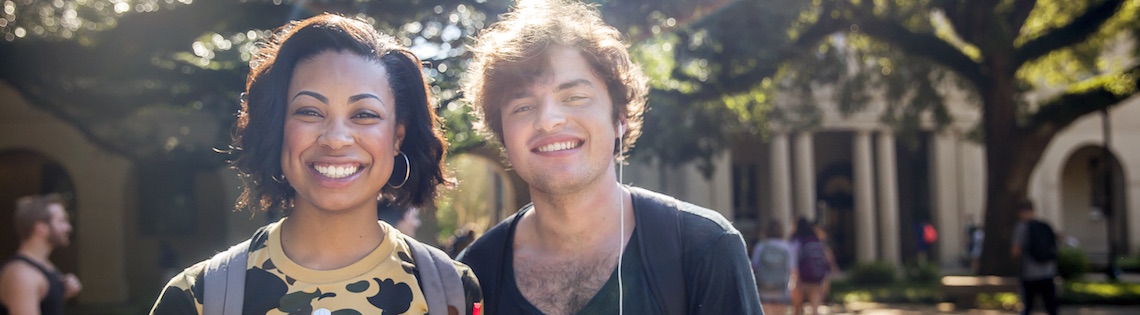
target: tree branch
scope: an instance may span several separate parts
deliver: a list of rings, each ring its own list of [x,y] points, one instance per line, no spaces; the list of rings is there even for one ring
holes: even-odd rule
[[[1041,106],[1036,113],[1032,115],[1029,123],[1019,131],[1030,138],[1037,136],[1050,135],[1054,134],[1065,128],[1076,120],[1085,115],[1114,106],[1135,95],[1140,88],[1140,63],[1119,74],[1104,75],[1090,79],[1084,83],[1078,83],[1076,88],[1072,88],[1065,94],[1056,97]],[[1123,87],[1115,85],[1121,82],[1128,82],[1129,86]],[[1112,90],[1126,89],[1128,93],[1117,93]],[[1131,77],[1131,80],[1122,80],[1121,76]]]
[[[887,21],[866,15],[858,17],[862,31],[873,37],[887,42],[913,55],[927,58],[944,66],[954,71],[963,77],[978,85],[985,81],[979,64],[968,57],[957,48],[932,34],[915,33],[892,21]]]
[[[941,1],[942,3],[939,7],[945,9],[944,14],[951,23],[952,28],[964,41],[976,45],[980,39],[987,35],[985,27],[987,23],[986,19],[994,9],[999,1],[987,0],[975,0],[959,1],[950,0],[948,1]]]
[[[1029,15],[1037,3],[1037,0],[1015,0],[1012,9],[1007,16],[1007,22],[1010,28],[1016,30],[1018,30],[1019,34],[1021,29]]]
[[[1016,49],[1014,57],[1014,70],[1029,61],[1036,59],[1058,49],[1085,41],[1090,35],[1100,30],[1101,26],[1109,19],[1114,16],[1126,0],[1108,0],[1100,4],[1089,8],[1082,15],[1063,27],[1052,30],[1048,33],[1027,42]]]

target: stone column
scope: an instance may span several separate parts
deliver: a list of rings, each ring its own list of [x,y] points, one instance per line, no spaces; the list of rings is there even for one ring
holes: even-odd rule
[[[875,203],[873,170],[870,132],[866,130],[855,131],[853,159],[854,173],[856,240],[856,256],[858,262],[869,262],[877,260],[877,241],[875,235],[880,232],[876,229],[876,218],[874,209]]]
[[[777,132],[772,138],[770,150],[770,162],[772,205],[773,212],[777,218],[782,223],[785,230],[789,230],[793,221],[791,179],[791,173],[790,169],[788,135],[782,132]]]
[[[896,265],[901,265],[900,255],[899,224],[897,169],[895,146],[895,139],[891,131],[883,131],[878,136],[877,147],[878,145],[879,210],[880,226],[879,235],[882,248],[882,261]]]
[[[815,187],[815,172],[812,133],[804,131],[797,134],[795,139],[796,195],[796,210],[794,211],[797,215],[815,219],[815,200],[816,196]]]
[[[932,138],[930,151],[931,183],[933,207],[931,214],[931,219],[938,233],[938,239],[930,248],[931,253],[938,252],[938,262],[943,268],[951,268],[957,264],[959,259],[963,241],[960,221],[963,216],[960,210],[960,171],[958,167],[958,160],[960,156],[957,150],[959,138],[951,132],[937,133]]]

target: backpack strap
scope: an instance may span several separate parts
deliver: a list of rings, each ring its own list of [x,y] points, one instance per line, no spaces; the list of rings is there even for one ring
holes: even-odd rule
[[[428,305],[428,312],[432,315],[447,315],[449,307],[457,310],[459,314],[466,314],[466,296],[462,282],[449,256],[441,250],[424,244],[409,237],[403,238],[410,248],[416,268],[419,272],[421,287]]]
[[[245,275],[249,249],[251,241],[247,240],[229,248],[228,250],[218,253],[209,260],[204,271],[204,280],[203,314],[210,315],[240,315],[243,307]]]
[[[632,196],[634,208],[642,259],[645,263],[651,290],[664,314],[687,314],[687,299],[683,263],[682,210],[683,204],[674,198],[662,195],[652,194],[638,188],[627,186]]]

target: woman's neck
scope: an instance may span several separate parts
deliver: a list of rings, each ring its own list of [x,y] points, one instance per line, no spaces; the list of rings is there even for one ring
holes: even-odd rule
[[[362,259],[378,247],[384,240],[384,232],[378,223],[374,204],[371,209],[363,208],[344,212],[330,212],[302,207],[295,208],[289,216],[280,226],[281,245],[286,256],[295,263],[306,268],[317,270],[331,270],[346,267]]]

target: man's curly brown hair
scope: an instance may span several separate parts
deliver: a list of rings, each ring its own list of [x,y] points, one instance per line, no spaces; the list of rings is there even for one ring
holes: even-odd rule
[[[501,109],[511,97],[527,87],[549,69],[547,54],[553,46],[577,48],[588,61],[595,75],[602,79],[613,102],[613,118],[615,123],[623,117],[627,124],[621,147],[613,152],[620,157],[626,155],[641,133],[642,119],[645,110],[648,90],[648,79],[637,65],[633,63],[618,30],[604,22],[596,8],[576,1],[558,0],[520,0],[513,11],[502,16],[501,20],[491,25],[480,34],[471,48],[474,58],[467,71],[467,81],[463,87],[465,98],[473,108],[478,121],[478,128],[502,144],[502,131]]]

